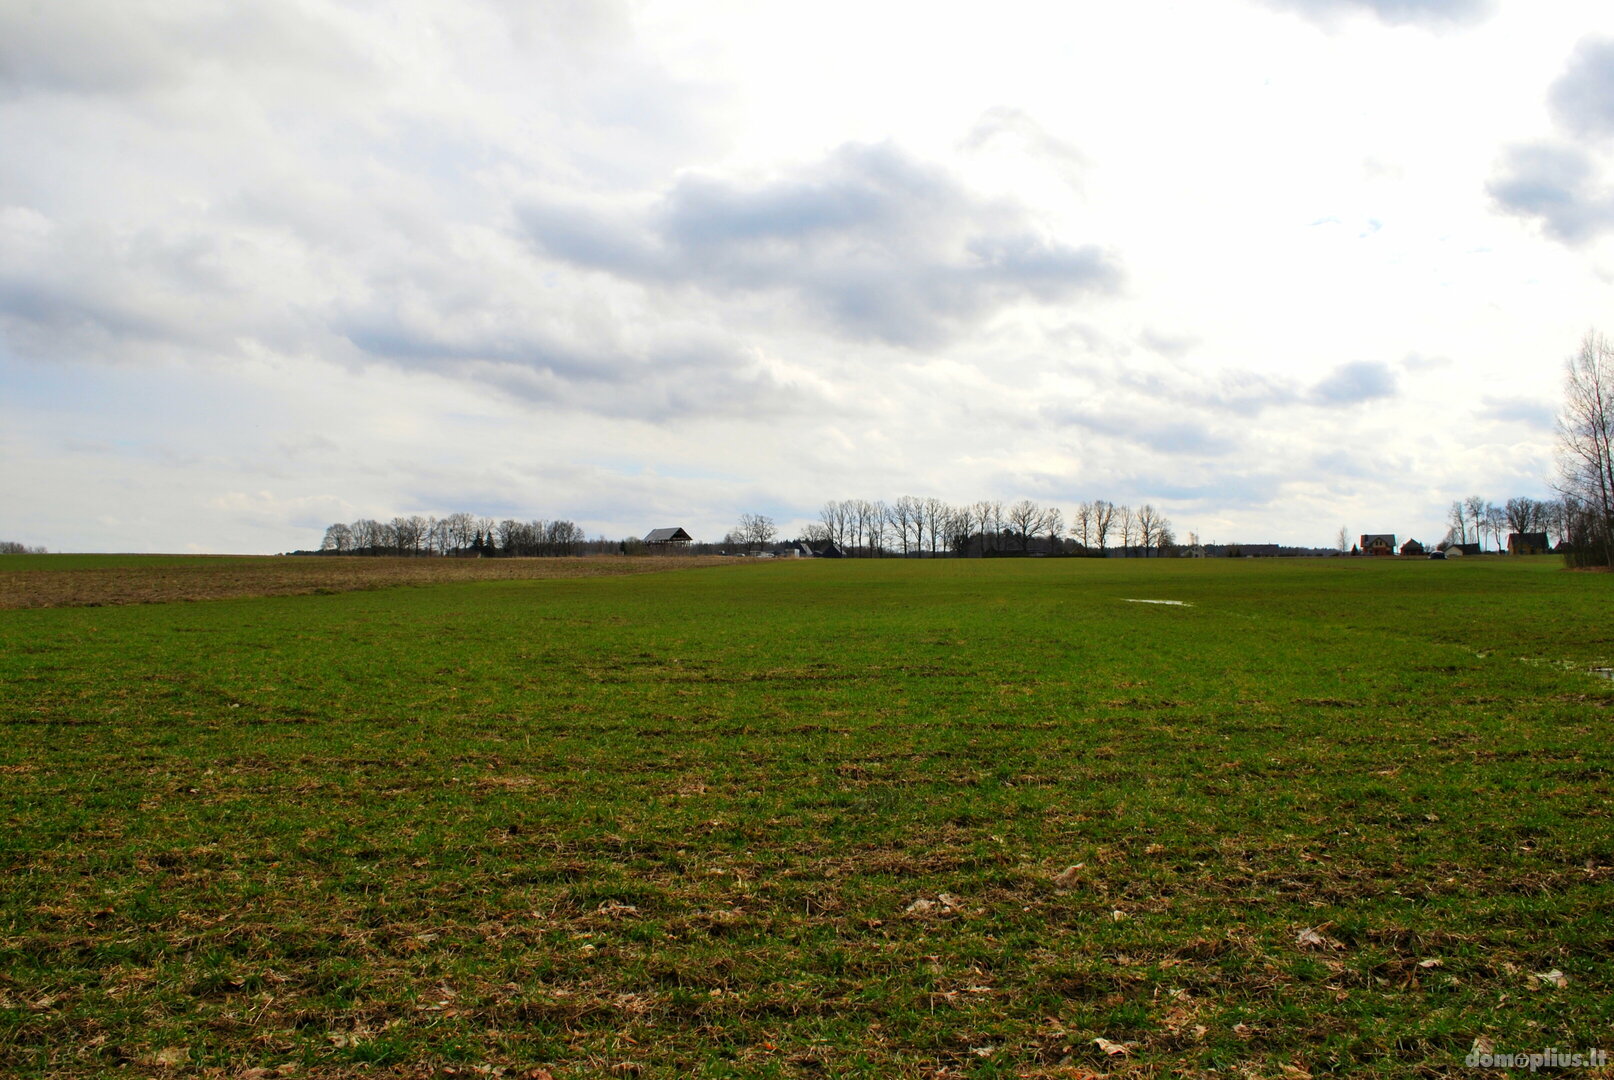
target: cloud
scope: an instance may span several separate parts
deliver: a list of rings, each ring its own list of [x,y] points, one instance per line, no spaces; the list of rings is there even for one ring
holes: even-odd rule
[[[1507,148],[1486,190],[1503,212],[1539,223],[1548,235],[1571,247],[1591,242],[1614,226],[1614,191],[1609,183],[1606,164],[1589,150],[1614,132],[1614,40],[1588,36],[1577,45],[1564,70],[1547,94],[1558,133],[1548,138]]]
[[[1549,100],[1555,119],[1573,134],[1588,136],[1603,136],[1614,134],[1614,39],[1593,36],[1582,39],[1577,45],[1564,72],[1549,90]]]
[[[1487,186],[1488,193],[1505,212],[1539,222],[1547,234],[1568,245],[1576,246],[1594,239],[1614,224],[1614,198],[1599,179],[1597,164],[1585,150],[1566,142],[1541,142],[1508,148],[1498,172]]]
[[[960,150],[974,154],[1007,147],[1046,165],[1073,187],[1080,187],[1082,176],[1091,164],[1078,147],[1051,134],[1026,111],[1017,108],[998,106],[986,111],[958,145]]]
[[[1116,291],[1122,274],[1116,257],[1095,245],[1075,246],[1041,232],[1025,208],[1013,202],[983,198],[966,190],[943,168],[912,159],[889,144],[851,145],[792,175],[749,181],[698,174],[685,174],[649,210],[618,209],[609,214],[554,202],[533,202],[522,209],[521,218],[536,247],[548,257],[662,288],[690,288],[721,297],[767,294],[783,295],[819,325],[842,337],[905,346],[942,344],[1018,302],[1048,303]]]
[[[1394,396],[1396,389],[1396,375],[1386,364],[1372,362],[1356,362],[1341,365],[1312,388],[1308,399],[1315,404],[1325,406],[1346,406]]]
[[[0,94],[59,93],[94,96],[123,96],[177,87],[193,76],[223,64],[238,78],[243,67],[269,66],[305,77],[312,72],[355,79],[366,66],[359,51],[350,47],[332,20],[316,20],[294,5],[241,3],[219,6],[201,5],[190,11],[153,0],[125,0],[109,5],[89,0],[51,0],[47,3],[0,3]]]
[[[1549,402],[1518,398],[1501,398],[1486,396],[1479,414],[1481,418],[1500,422],[1519,423],[1545,431],[1553,431],[1557,421],[1557,407]]]
[[[1171,414],[1145,408],[1099,408],[1083,405],[1045,407],[1041,413],[1043,420],[1057,428],[1077,427],[1107,438],[1134,444],[1168,455],[1218,456],[1233,450],[1233,441],[1193,418],[1179,413]]]
[[[1390,25],[1452,26],[1471,25],[1485,20],[1494,12],[1494,0],[1264,0],[1268,5],[1294,11],[1307,18],[1322,23],[1329,23],[1343,16],[1361,13],[1369,14]]]

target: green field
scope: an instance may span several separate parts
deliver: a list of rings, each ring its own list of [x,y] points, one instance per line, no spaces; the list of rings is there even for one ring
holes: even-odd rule
[[[1479,1038],[1501,1053],[1614,1049],[1608,1005],[1614,986],[1614,684],[1586,670],[1614,663],[1614,576],[1564,572],[1555,558],[1420,560],[782,561],[620,577],[472,582],[330,594],[0,612],[0,1074],[22,1076],[967,1077],[1453,1075]]]

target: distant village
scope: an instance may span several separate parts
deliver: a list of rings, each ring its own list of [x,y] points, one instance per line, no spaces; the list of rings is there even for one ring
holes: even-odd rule
[[[1271,543],[1209,543],[1190,532],[1180,539],[1166,516],[1147,503],[1137,509],[1100,500],[1078,504],[1068,520],[1062,510],[1024,500],[1011,504],[988,500],[958,507],[936,499],[903,498],[890,503],[862,500],[831,501],[795,537],[785,537],[768,515],[746,514],[720,541],[700,541],[681,525],[659,526],[639,536],[616,539],[589,537],[572,520],[497,520],[461,512],[441,517],[416,515],[329,525],[318,549],[291,552],[298,555],[414,556],[472,558],[670,554],[765,558],[1222,558],[1421,557],[1439,559],[1495,553],[1536,555],[1569,550],[1561,532],[1555,543],[1550,530],[1565,519],[1558,505],[1520,497],[1498,506],[1476,497],[1452,503],[1446,536],[1432,545],[1391,533],[1363,533],[1352,542],[1343,528],[1332,546],[1294,546]]]

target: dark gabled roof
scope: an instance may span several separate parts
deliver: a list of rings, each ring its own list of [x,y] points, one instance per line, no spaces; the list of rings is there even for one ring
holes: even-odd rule
[[[644,539],[644,543],[692,542],[692,537],[681,527],[653,529]]]

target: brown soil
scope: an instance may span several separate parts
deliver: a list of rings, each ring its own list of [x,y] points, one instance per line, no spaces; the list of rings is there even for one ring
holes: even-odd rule
[[[0,570],[0,608],[118,605],[337,592],[479,580],[522,580],[625,575],[733,564],[735,560],[713,557],[678,556],[480,559],[263,556],[259,557],[226,557],[182,564],[155,556],[150,567]]]

